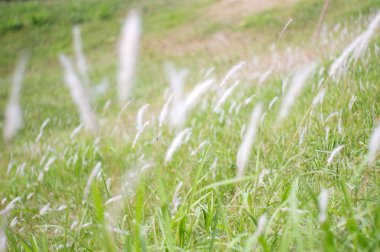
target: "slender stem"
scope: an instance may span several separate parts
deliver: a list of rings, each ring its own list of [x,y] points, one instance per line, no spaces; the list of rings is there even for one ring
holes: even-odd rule
[[[320,14],[319,20],[316,31],[314,35],[314,42],[317,42],[318,38],[319,39],[321,28],[322,25],[327,12],[330,4],[331,0],[325,0],[323,8]]]

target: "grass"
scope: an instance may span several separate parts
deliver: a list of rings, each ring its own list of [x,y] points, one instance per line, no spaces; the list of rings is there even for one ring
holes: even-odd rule
[[[216,94],[212,89],[204,99],[206,105],[199,104],[188,117],[186,125],[193,130],[190,139],[179,148],[169,163],[165,164],[166,152],[177,133],[168,126],[158,129],[157,118],[164,102],[163,94],[167,85],[162,64],[169,59],[190,70],[187,89],[202,79],[204,70],[215,65],[214,78],[220,81],[231,66],[241,60],[249,60],[251,55],[240,56],[245,50],[236,46],[235,51],[211,58],[205,51],[179,57],[152,49],[157,40],[193,21],[213,1],[175,1],[175,6],[168,6],[169,0],[139,2],[146,15],[143,41],[135,95],[131,104],[120,116],[114,87],[116,67],[115,48],[122,18],[131,5],[118,0],[111,4],[95,1],[55,1],[0,3],[0,77],[0,121],[3,122],[10,76],[20,50],[29,46],[31,58],[26,75],[21,99],[26,125],[11,145],[0,144],[0,162],[3,172],[0,178],[0,212],[16,197],[21,198],[8,213],[0,216],[0,230],[5,230],[9,251],[76,251],[80,250],[193,251],[206,250],[261,251],[377,251],[380,247],[380,201],[379,160],[372,166],[367,165],[366,158],[369,138],[379,118],[380,75],[378,57],[378,35],[372,42],[365,57],[349,67],[346,76],[338,81],[329,79],[327,70],[331,63],[328,57],[320,59],[319,66],[324,68],[310,79],[283,124],[277,126],[276,121],[281,104],[283,80],[291,73],[275,73],[261,86],[245,75],[237,76],[241,83],[224,105],[225,117],[212,112],[212,102]],[[96,135],[82,130],[73,138],[69,137],[80,121],[63,80],[63,72],[56,58],[61,51],[73,55],[71,47],[71,25],[81,23],[84,50],[90,61],[92,82],[97,83],[104,77],[108,77],[111,87],[103,96],[93,101],[101,126]],[[284,44],[299,45],[301,41],[307,41],[315,27],[322,1],[302,1],[283,9],[271,9],[246,18],[244,27],[235,26],[242,32],[264,34],[256,48],[262,48],[279,33],[290,16],[295,20],[287,32]],[[259,101],[263,103],[265,116],[262,120],[244,177],[236,180],[236,155],[240,145],[242,129],[248,122],[251,111]],[[326,23],[332,27],[338,22],[360,27],[362,20],[380,7],[377,0],[354,1],[334,1],[327,18]],[[145,103],[151,104],[144,116],[150,123],[134,147],[136,112]],[[319,222],[318,197],[323,187],[329,191],[327,222]],[[218,32],[234,29],[234,24],[210,24],[199,27],[195,36],[208,36],[205,31]],[[103,169],[91,184],[88,201],[82,200],[88,178],[99,161]],[[323,103],[308,114],[308,109],[321,88],[320,83],[327,88]],[[340,145],[345,145],[330,164],[326,164],[330,153]],[[35,141],[45,118],[51,118],[39,142]],[[41,181],[37,179],[51,157],[56,157]],[[259,218],[266,215],[265,229],[258,233]],[[194,155],[189,154],[205,141],[209,142]],[[123,196],[114,202],[106,203],[118,194]],[[277,95],[280,99],[269,109],[269,105]],[[112,101],[109,110],[103,110],[107,101]],[[246,105],[245,100],[253,95],[252,100]],[[173,201],[179,202],[177,208],[173,208]],[[305,133],[300,144],[301,131]],[[175,193],[180,182],[183,186]]]
[[[272,35],[277,37],[281,30],[288,20],[292,17],[293,21],[287,30],[286,37],[289,39],[285,41],[291,43],[300,39],[305,36],[312,36],[319,18],[320,11],[325,1],[315,0],[309,1],[298,1],[295,5],[288,7],[279,7],[267,10],[259,14],[246,17],[243,23],[243,28],[247,29],[251,29],[253,28],[262,30]],[[354,0],[340,0],[336,1],[332,1],[328,11],[329,15],[326,16],[327,24],[334,24],[352,19],[358,18],[359,15],[369,15],[380,7],[380,1],[376,0],[370,1],[362,1],[358,2]],[[304,35],[301,37],[297,36],[300,31]],[[266,29],[270,28],[269,33]]]

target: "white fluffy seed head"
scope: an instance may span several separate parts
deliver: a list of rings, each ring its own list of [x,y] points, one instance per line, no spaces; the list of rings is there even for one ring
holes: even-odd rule
[[[208,79],[196,85],[193,89],[189,94],[186,99],[184,105],[187,111],[191,110],[198,102],[201,97],[208,91],[210,87],[214,82],[214,80],[212,79]]]
[[[174,64],[170,63],[166,63],[165,66],[165,70],[171,89],[178,95],[182,93],[180,92],[184,89],[183,88],[185,82],[185,79],[188,74],[188,70],[186,69],[177,69]]]
[[[122,195],[119,195],[112,197],[108,200],[106,201],[105,206],[110,204],[114,202],[120,201],[122,199]]]
[[[252,112],[250,120],[249,125],[245,133],[241,144],[237,154],[237,177],[239,178],[243,176],[244,174],[245,169],[249,159],[249,155],[251,151],[253,143],[254,142],[259,125],[262,112],[262,105],[261,103],[257,105],[256,106]]]
[[[187,96],[185,100],[182,99],[178,100],[175,97],[175,101],[173,104],[170,116],[170,122],[171,126],[177,129],[182,129],[186,121],[187,115],[195,106],[199,101],[202,96],[209,90],[209,87],[215,82],[211,79],[204,81],[196,85],[193,89]]]
[[[268,107],[270,110],[272,108],[275,103],[279,98],[278,96],[275,96],[271,101]]]
[[[380,11],[378,11],[378,12],[372,20],[367,29],[362,33],[360,42],[359,43],[357,47],[355,47],[353,54],[354,59],[356,60],[362,56],[367,48],[370,41],[373,36],[374,35],[377,28],[380,24]]]
[[[119,61],[119,67],[117,76],[118,86],[118,93],[120,102],[124,103],[131,97],[131,93],[134,85],[135,74],[139,51],[139,47],[140,39],[142,31],[141,16],[140,12],[137,10],[131,10],[128,15],[124,22],[122,29],[121,37],[119,43],[119,49],[118,53]]]
[[[255,234],[256,236],[260,236],[263,232],[265,228],[267,222],[267,218],[266,214],[265,214],[261,216],[258,221],[257,228]]]
[[[138,110],[136,122],[136,128],[137,130],[141,129],[141,128],[143,125],[144,124],[143,120],[143,116],[145,111],[149,106],[149,104],[146,104],[144,105]]]
[[[308,78],[313,72],[315,68],[315,64],[312,63],[302,68],[294,74],[290,86],[287,91],[283,99],[279,114],[278,121],[281,122],[288,116],[289,112],[290,109],[301,92],[306,83]]]
[[[214,108],[214,112],[220,112],[222,106],[226,101],[232,94],[236,87],[238,86],[239,82],[240,81],[235,81],[234,84],[225,91],[218,100],[215,107]]]
[[[176,212],[180,203],[180,199],[179,196],[178,198],[179,194],[181,187],[182,189],[183,183],[184,182],[180,181],[177,186],[173,195],[172,200],[172,214],[173,216]]]
[[[312,106],[314,107],[323,102],[326,91],[327,88],[322,88],[324,89],[320,90],[316,97],[313,99]]]
[[[13,75],[12,84],[8,104],[5,111],[5,119],[3,131],[3,137],[6,142],[8,142],[16,135],[18,131],[23,125],[22,112],[19,100],[20,99],[21,87],[25,72],[28,59],[27,55],[22,55],[17,66]]]
[[[88,95],[83,87],[81,82],[72,65],[71,60],[62,53],[59,57],[61,63],[65,71],[65,81],[71,92],[73,100],[77,106],[79,112],[83,123],[85,127],[93,131],[97,129],[97,120],[95,115],[91,108],[89,99]]]
[[[0,252],[2,252],[6,251],[7,247],[7,238],[4,230],[1,226],[0,228]]]
[[[169,148],[166,153],[165,162],[166,164],[170,162],[172,159],[173,155],[179,148],[183,143],[187,141],[191,133],[191,128],[187,128],[178,133],[177,135],[172,142]]]
[[[337,147],[331,152],[327,161],[327,165],[330,165],[332,162],[335,156],[343,149],[344,145],[341,145]]]
[[[5,123],[3,131],[3,135],[5,142],[9,142],[17,133],[20,128],[21,128],[23,124],[22,113],[20,105],[18,103],[12,102],[13,103],[9,103],[6,109],[5,114]]]
[[[329,70],[329,76],[335,80],[337,80],[344,73],[347,66],[350,62],[350,55],[359,44],[361,39],[361,35],[360,35],[353,41],[351,43],[342,53],[332,64]]]
[[[165,68],[170,87],[173,93],[172,105],[170,110],[170,114],[168,110],[167,112],[170,115],[169,120],[171,126],[177,129],[183,127],[186,119],[186,112],[184,100],[185,98],[183,94],[183,88],[186,77],[189,71],[185,69],[178,69],[171,63],[166,63]],[[164,119],[165,114],[162,114],[162,119]],[[166,111],[163,112],[166,113]]]
[[[375,162],[378,151],[379,153],[380,145],[380,122],[375,129],[374,129],[369,141],[368,149],[367,160],[368,164],[371,165]]]
[[[57,211],[61,211],[67,208],[67,205],[64,204],[60,205],[57,209]]]
[[[258,84],[261,86],[268,78],[272,72],[273,71],[273,67],[270,68],[262,74],[261,75],[258,81]]]
[[[90,88],[89,78],[87,74],[88,69],[87,62],[85,56],[83,52],[81,37],[81,31],[79,26],[74,26],[72,30],[73,34],[73,45],[75,53],[76,66],[80,76],[85,89],[89,92]]]
[[[246,61],[242,61],[232,67],[227,73],[223,79],[220,84],[220,87],[223,87],[231,77],[233,77],[246,63]]]
[[[159,116],[159,127],[160,129],[163,125],[165,121],[168,116],[169,112],[169,106],[172,99],[174,95],[173,93],[167,100],[162,109]]]
[[[91,172],[89,177],[88,178],[84,192],[84,201],[88,201],[87,200],[90,190],[91,185],[93,181],[98,174],[101,170],[101,164],[102,163],[98,162],[97,163]]]
[[[352,59],[357,60],[362,56],[367,48],[369,43],[375,32],[377,28],[380,24],[380,10],[372,20],[367,29],[354,39],[350,44],[342,53],[333,63],[330,68],[329,72],[329,76],[336,80],[342,76],[346,72],[347,68],[352,61]]]
[[[149,121],[145,122],[141,127],[139,127],[137,132],[135,136],[135,138],[132,145],[132,149],[134,149],[137,143],[137,142],[141,135],[144,129],[149,125]]]
[[[21,197],[19,196],[15,198],[1,211],[0,210],[0,215],[4,215],[14,208],[16,203],[19,202],[21,202]]]
[[[40,128],[40,132],[39,132],[38,136],[37,136],[35,141],[38,142],[41,138],[44,132],[45,127],[46,127],[50,120],[50,118],[47,118],[42,124]]]
[[[319,204],[319,219],[320,223],[324,223],[326,221],[327,217],[328,199],[328,192],[326,189],[322,189],[320,194],[319,197],[318,206]]]
[[[48,203],[42,207],[39,212],[40,215],[45,215],[50,209],[50,203]]]

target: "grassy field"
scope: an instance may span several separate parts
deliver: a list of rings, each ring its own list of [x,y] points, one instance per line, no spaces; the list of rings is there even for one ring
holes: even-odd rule
[[[323,0],[277,1],[275,5],[238,6],[228,9],[217,0],[169,0],[111,1],[91,0],[59,1],[20,1],[0,2],[0,128],[4,129],[5,111],[11,86],[12,73],[22,52],[27,52],[29,56],[20,99],[25,124],[11,143],[0,142],[0,251],[204,251],[380,251],[380,159],[368,164],[369,142],[380,122],[380,39],[378,27],[361,57],[346,64],[342,76],[330,76],[330,69],[348,45],[364,31],[380,9],[380,0],[336,0],[331,3],[318,42],[312,42]],[[73,57],[72,30],[73,25],[80,25],[84,51],[90,66],[89,77],[93,87],[104,80],[109,85],[106,90],[90,100],[100,125],[96,132],[87,131],[81,127],[80,117],[63,78],[64,72],[58,58],[61,52]],[[117,45],[123,21],[129,9],[140,8],[143,19],[143,32],[134,93],[129,105],[124,108],[117,100],[116,78],[117,68]],[[165,69],[167,62],[188,70],[184,88],[185,100],[196,85],[208,79],[214,81],[187,114],[184,126],[174,128],[169,118],[160,126],[160,115],[171,94]],[[281,121],[279,116],[294,85],[310,65],[315,66],[298,93],[292,100],[289,112]],[[246,166],[240,163],[239,150],[253,128],[257,129]],[[261,107],[261,113],[250,122],[251,112]],[[239,167],[244,167],[242,176],[236,176]],[[145,113],[140,109],[149,103]]]

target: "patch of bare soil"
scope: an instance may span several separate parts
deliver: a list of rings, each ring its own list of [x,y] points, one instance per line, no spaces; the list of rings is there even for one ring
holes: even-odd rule
[[[206,8],[202,14],[204,17],[208,17],[215,21],[222,22],[222,23],[229,22],[236,22],[247,16],[251,15],[255,13],[261,12],[274,7],[280,6],[284,6],[295,2],[298,0],[220,0]]]
[[[298,0],[219,0],[202,10],[195,19],[170,31],[166,32],[155,39],[151,49],[159,48],[160,52],[164,52],[170,54],[180,56],[190,53],[204,52],[214,54],[227,50],[231,50],[229,46],[244,46],[252,43],[252,34],[245,33],[238,30],[239,22],[247,16],[278,6],[284,6],[293,3]],[[208,34],[204,34],[205,32],[204,27],[209,27],[213,25],[220,26],[221,29],[216,28]],[[229,29],[223,29],[225,25],[235,26],[237,30]]]
[[[214,57],[219,59],[231,56],[241,56],[242,59],[253,61],[247,65],[251,76],[255,78],[254,72],[260,75],[267,73],[282,71],[287,71],[312,60],[318,58],[318,52],[315,52],[311,43],[302,49],[295,49],[290,47],[280,50],[275,45],[277,38],[269,39],[262,39],[263,34],[252,34],[247,31],[242,31],[238,29],[238,24],[244,17],[270,9],[277,6],[283,6],[290,5],[298,0],[220,0],[201,11],[194,20],[172,30],[154,41],[151,45],[153,51],[158,50],[158,53],[163,53],[176,56],[182,56],[199,53],[210,58]],[[220,25],[221,29],[216,29],[209,34],[205,34],[199,31],[199,27],[204,26],[205,22],[209,22]],[[231,29],[224,29],[224,25],[236,26],[237,30]],[[264,50],[254,52],[252,48],[258,49],[257,45]],[[262,41],[266,41],[264,46]]]

